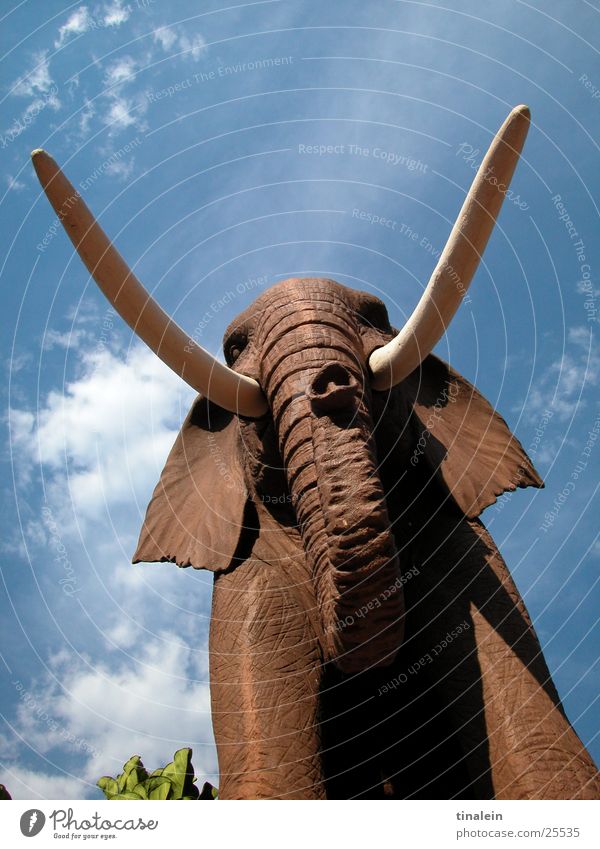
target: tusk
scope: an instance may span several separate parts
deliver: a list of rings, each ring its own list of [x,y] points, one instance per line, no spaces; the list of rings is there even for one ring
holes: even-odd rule
[[[529,126],[530,114],[527,106],[522,105],[513,109],[497,133],[475,177],[444,250],[425,290],[411,317],[395,338],[384,346],[373,351],[369,360],[373,388],[381,391],[390,389],[410,374],[432,350],[447,329],[472,279],[493,228],[521,152]]]
[[[31,154],[36,173],[48,198],[87,269],[115,309],[140,338],[177,374],[193,388],[226,410],[249,417],[259,417],[267,411],[267,403],[258,383],[245,375],[239,374],[220,362],[188,336],[158,305],[137,279],[96,221],[79,194],[67,179],[51,156],[39,148]]]

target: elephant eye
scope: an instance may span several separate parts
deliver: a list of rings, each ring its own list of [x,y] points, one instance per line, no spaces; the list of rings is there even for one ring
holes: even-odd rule
[[[248,340],[246,334],[239,332],[231,336],[228,340],[225,349],[225,355],[227,363],[230,367],[237,360],[247,345]]]
[[[360,322],[367,327],[383,331],[389,331],[389,320],[386,307],[383,302],[376,300],[370,300],[362,303],[358,310],[358,317]]]

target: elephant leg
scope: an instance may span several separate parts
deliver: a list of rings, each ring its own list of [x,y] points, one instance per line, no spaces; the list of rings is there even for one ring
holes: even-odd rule
[[[219,796],[223,799],[258,799],[273,798],[318,799],[325,797],[321,766],[318,710],[322,655],[315,628],[315,600],[309,575],[304,565],[290,559],[267,562],[251,558],[228,572],[215,577],[210,638],[210,667],[212,712],[220,772]]]
[[[480,522],[472,522],[472,532],[486,551],[482,554],[488,564],[487,587],[482,580],[473,599],[473,618],[481,668],[494,778],[497,798],[534,798],[547,799],[600,798],[600,781],[595,765],[568,720],[559,699],[526,608],[490,535]],[[488,601],[489,590],[494,590],[494,597]]]
[[[547,799],[600,798],[600,784],[597,770],[566,716],[551,678],[527,610],[489,533],[479,521],[458,521],[446,518],[436,532],[440,550],[423,538],[418,546],[423,575],[420,590],[424,598],[423,613],[431,623],[431,642],[446,630],[450,631],[464,621],[468,626],[457,638],[441,648],[426,672],[426,678],[437,681],[443,689],[453,729],[457,727],[471,771],[480,769],[481,775],[473,775],[475,782],[485,777],[486,770],[477,766],[477,753],[483,754],[482,744],[487,743],[490,777],[495,799]],[[484,720],[487,741],[480,740],[472,733]],[[473,674],[474,661],[479,671],[479,676]]]

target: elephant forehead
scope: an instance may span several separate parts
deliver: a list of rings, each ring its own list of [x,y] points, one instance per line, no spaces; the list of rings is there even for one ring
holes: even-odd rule
[[[354,309],[355,292],[333,280],[322,278],[289,278],[274,285],[264,292],[230,324],[225,333],[224,338],[228,338],[230,334],[240,328],[245,328],[254,326],[261,321],[266,314],[270,314],[274,309],[300,301],[319,301],[324,309],[328,301],[333,306],[335,302],[340,303],[346,303],[349,308]]]

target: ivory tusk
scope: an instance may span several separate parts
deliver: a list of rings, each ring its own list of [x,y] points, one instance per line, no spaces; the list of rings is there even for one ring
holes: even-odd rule
[[[221,407],[247,417],[261,417],[267,410],[267,402],[258,383],[251,378],[233,371],[196,343],[159,306],[134,275],[95,219],[79,194],[62,172],[52,157],[39,148],[31,153],[36,173],[47,196],[84,264],[111,304],[137,335],[177,374],[193,388]]]
[[[445,332],[472,280],[493,228],[520,155],[530,123],[530,114],[527,106],[522,105],[513,109],[497,133],[475,177],[444,250],[425,290],[411,317],[394,339],[382,347],[374,350],[369,359],[373,387],[377,390],[388,390],[408,376],[428,355]]]

